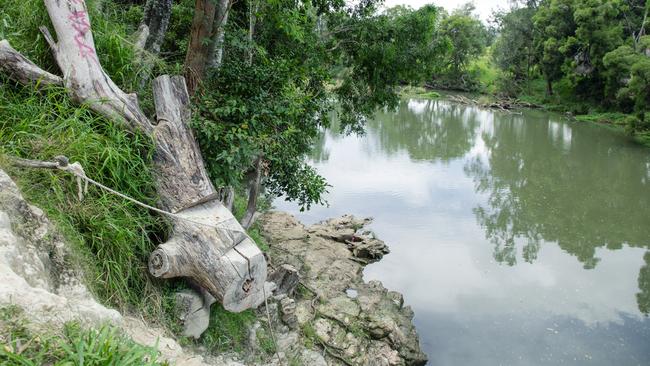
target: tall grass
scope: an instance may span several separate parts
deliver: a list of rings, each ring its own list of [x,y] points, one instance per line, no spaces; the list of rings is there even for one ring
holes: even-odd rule
[[[84,265],[91,290],[104,302],[122,309],[134,308],[157,318],[161,311],[163,294],[147,273],[146,263],[149,252],[166,236],[166,225],[161,218],[120,198],[112,196],[91,187],[90,193],[83,202],[78,202],[71,178],[60,172],[38,171],[11,168],[3,164],[17,181],[27,199],[43,208],[72,242]],[[108,120],[98,116],[85,107],[74,104],[62,88],[51,88],[41,91],[19,86],[0,74],[0,153],[34,159],[49,160],[56,155],[66,155],[73,161],[80,161],[90,177],[139,200],[154,205],[157,200],[151,168],[152,145],[148,138],[125,131]],[[103,3],[98,0],[87,1],[98,55],[107,73],[126,91],[136,91],[143,70],[134,60],[134,51],[130,39],[139,18],[129,15],[129,9],[109,2]],[[51,26],[42,0],[4,0],[0,17],[0,38],[6,38],[20,52],[48,71],[60,74],[49,48],[37,28],[41,25]],[[151,96],[140,92],[141,100],[146,105]]]
[[[127,201],[92,187],[84,200],[80,203],[76,197],[76,188],[71,177],[63,172],[11,168],[5,163],[3,167],[16,179],[27,199],[43,208],[52,219],[56,221],[83,258],[89,284],[97,296],[105,302],[123,309],[132,304],[141,309],[148,307],[152,297],[158,298],[151,279],[146,272],[146,258],[156,244],[165,238],[166,226],[162,219]],[[41,92],[15,85],[3,78],[0,88],[0,153],[33,159],[48,160],[57,155],[65,155],[73,161],[80,162],[90,177],[144,202],[155,204],[157,198],[151,168],[151,142],[141,135],[129,133],[84,107],[73,104],[62,88],[50,88]]]

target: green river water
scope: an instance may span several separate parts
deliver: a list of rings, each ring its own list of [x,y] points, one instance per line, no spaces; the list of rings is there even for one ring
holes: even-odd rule
[[[375,217],[371,229],[390,246],[391,253],[365,270],[364,278],[381,280],[387,288],[402,292],[408,305],[413,307],[421,344],[432,365],[650,365],[650,202],[650,149],[636,145],[621,133],[601,126],[569,121],[561,116],[537,111],[525,111],[520,115],[484,110],[443,101],[410,99],[402,101],[396,112],[380,112],[368,123],[366,136],[345,136],[326,130],[311,162],[332,186],[326,197],[330,207],[315,207],[301,214],[294,204],[276,200],[275,207],[295,214],[306,224],[347,213]]]

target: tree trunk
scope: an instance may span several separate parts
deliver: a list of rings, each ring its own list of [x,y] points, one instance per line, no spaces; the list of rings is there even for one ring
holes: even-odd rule
[[[42,29],[53,51],[64,76],[63,81],[72,97],[80,103],[89,104],[92,109],[109,118],[126,124],[129,128],[140,130],[152,137],[155,143],[154,157],[157,188],[161,200],[160,207],[173,213],[173,234],[167,242],[160,245],[150,256],[149,268],[153,276],[167,278],[182,276],[188,277],[221,302],[226,310],[239,311],[259,305],[264,299],[263,292],[267,271],[264,256],[230,212],[220,203],[216,192],[206,173],[198,145],[189,127],[190,114],[189,97],[182,77],[161,76],[154,80],[154,94],[158,124],[154,126],[140,110],[136,96],[127,94],[118,88],[102,68],[95,52],[93,38],[84,0],[44,0],[58,37],[56,44],[46,28]],[[44,79],[44,72],[34,72],[34,64],[27,61],[25,69],[15,69],[10,76],[19,81]]]
[[[23,84],[28,84],[34,81],[42,85],[63,85],[63,79],[55,75],[45,71],[16,51],[5,39],[0,42],[0,68],[10,77]]]
[[[147,0],[144,11],[144,14],[142,24],[147,26],[149,33],[145,43],[144,48],[147,51],[154,54],[158,54],[168,27],[171,14],[172,2],[171,0]]]
[[[103,70],[96,54],[93,36],[86,6],[84,0],[44,0],[46,7],[58,38],[58,42],[54,41],[47,28],[40,27],[64,76],[64,84],[72,98],[79,103],[87,103],[95,112],[126,123],[129,128],[142,130],[150,134],[153,127],[140,108],[135,94],[127,94],[120,89]]]
[[[225,36],[225,28],[227,24],[230,7],[230,0],[218,0],[218,5],[216,10],[215,23],[213,27],[214,33],[211,43],[210,58],[207,66],[212,70],[218,70],[221,66],[224,52],[223,47]]]
[[[220,195],[220,199],[223,204],[228,210],[232,212],[234,204],[235,194],[234,188],[231,186],[228,186],[220,188],[219,193]]]
[[[252,67],[254,45],[253,40],[254,33],[256,20],[256,16],[258,9],[258,4],[256,0],[249,0],[249,21],[248,44],[249,42],[248,49],[248,56],[247,65]]]
[[[546,92],[547,96],[551,96],[553,95],[553,91],[552,82],[551,80],[547,78],[546,83]]]
[[[212,0],[196,0],[193,20],[191,30],[190,40],[185,61],[185,76],[190,96],[194,94],[199,84],[204,78],[208,59],[211,48],[209,42],[212,32],[216,8]]]
[[[247,207],[244,217],[242,219],[241,224],[244,228],[248,229],[253,224],[256,211],[257,211],[257,200],[259,196],[261,184],[261,180],[263,167],[263,160],[261,156],[255,160],[254,166],[254,170],[252,173],[252,178],[250,179],[250,183]]]
[[[219,201],[217,192],[208,178],[198,146],[189,127],[189,98],[182,77],[160,76],[154,83],[154,94],[158,124],[153,131],[157,147],[154,158],[158,175],[158,191],[162,199],[162,207],[187,219],[183,220],[174,219],[174,233],[169,241],[161,246],[150,256],[149,269],[154,276],[166,278],[182,276],[189,277],[223,303],[227,310],[240,311],[259,304],[263,297],[247,296],[253,289],[261,290],[266,276],[266,264],[261,253],[232,215]]]

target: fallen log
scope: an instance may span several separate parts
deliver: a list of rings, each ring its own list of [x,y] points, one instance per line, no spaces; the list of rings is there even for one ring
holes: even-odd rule
[[[207,291],[228,310],[236,312],[257,306],[264,301],[264,288],[267,276],[266,261],[262,253],[231,213],[219,200],[219,195],[208,177],[198,145],[189,126],[190,116],[190,101],[184,79],[179,76],[159,76],[153,84],[157,121],[151,122],[140,109],[136,95],[123,92],[103,70],[96,52],[85,0],[44,0],[58,39],[53,39],[46,27],[40,27],[63,74],[62,78],[45,72],[10,47],[7,41],[0,41],[0,50],[8,50],[12,57],[0,58],[3,70],[10,70],[9,77],[21,83],[44,81],[55,84],[62,82],[75,101],[89,105],[92,110],[112,120],[120,122],[130,129],[141,131],[153,139],[155,146],[154,158],[157,190],[161,200],[158,207],[174,214],[172,236],[150,255],[149,268],[152,275],[163,278],[186,277]],[[8,65],[7,59],[19,61]]]
[[[476,106],[483,108],[496,109],[509,113],[517,114],[521,114],[521,112],[514,112],[515,109],[527,108],[531,109],[540,108],[539,106],[534,104],[515,99],[509,98],[492,100],[487,102],[466,97],[462,95],[448,95],[447,99],[457,103]]]

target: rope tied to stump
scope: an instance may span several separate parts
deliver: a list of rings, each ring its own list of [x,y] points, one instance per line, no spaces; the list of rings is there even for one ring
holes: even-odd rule
[[[24,167],[35,168],[42,168],[56,170],[60,170],[71,174],[75,177],[77,185],[77,197],[81,202],[87,193],[89,184],[94,185],[108,192],[131,202],[139,206],[170,217],[192,223],[198,225],[205,226],[217,229],[225,229],[232,232],[244,233],[246,232],[221,226],[229,220],[219,221],[215,223],[207,223],[193,220],[177,213],[170,212],[147,204],[128,196],[90,178],[86,174],[82,166],[79,162],[70,163],[68,157],[61,155],[53,157],[53,161],[43,161],[33,160],[9,156],[8,157],[13,164]]]
[[[32,168],[41,168],[64,171],[74,176],[77,186],[77,197],[81,202],[87,194],[89,184],[92,184],[110,193],[118,196],[144,208],[146,208],[164,215],[196,224],[215,228],[216,229],[225,229],[231,231],[242,232],[229,228],[219,227],[219,225],[224,223],[228,220],[219,221],[215,224],[208,224],[193,220],[175,213],[169,212],[152,206],[137,200],[102,184],[88,177],[85,172],[82,166],[79,162],[70,163],[70,160],[66,156],[58,155],[53,158],[53,161],[40,161],[8,156],[9,160],[15,165]],[[262,288],[265,306],[267,320],[273,343],[276,347],[276,355],[281,365],[283,361],[277,348],[277,344],[268,307],[268,301],[265,287],[263,284]],[[249,271],[248,276],[252,279],[250,272],[250,259],[238,250],[235,243],[233,249],[248,262]]]

